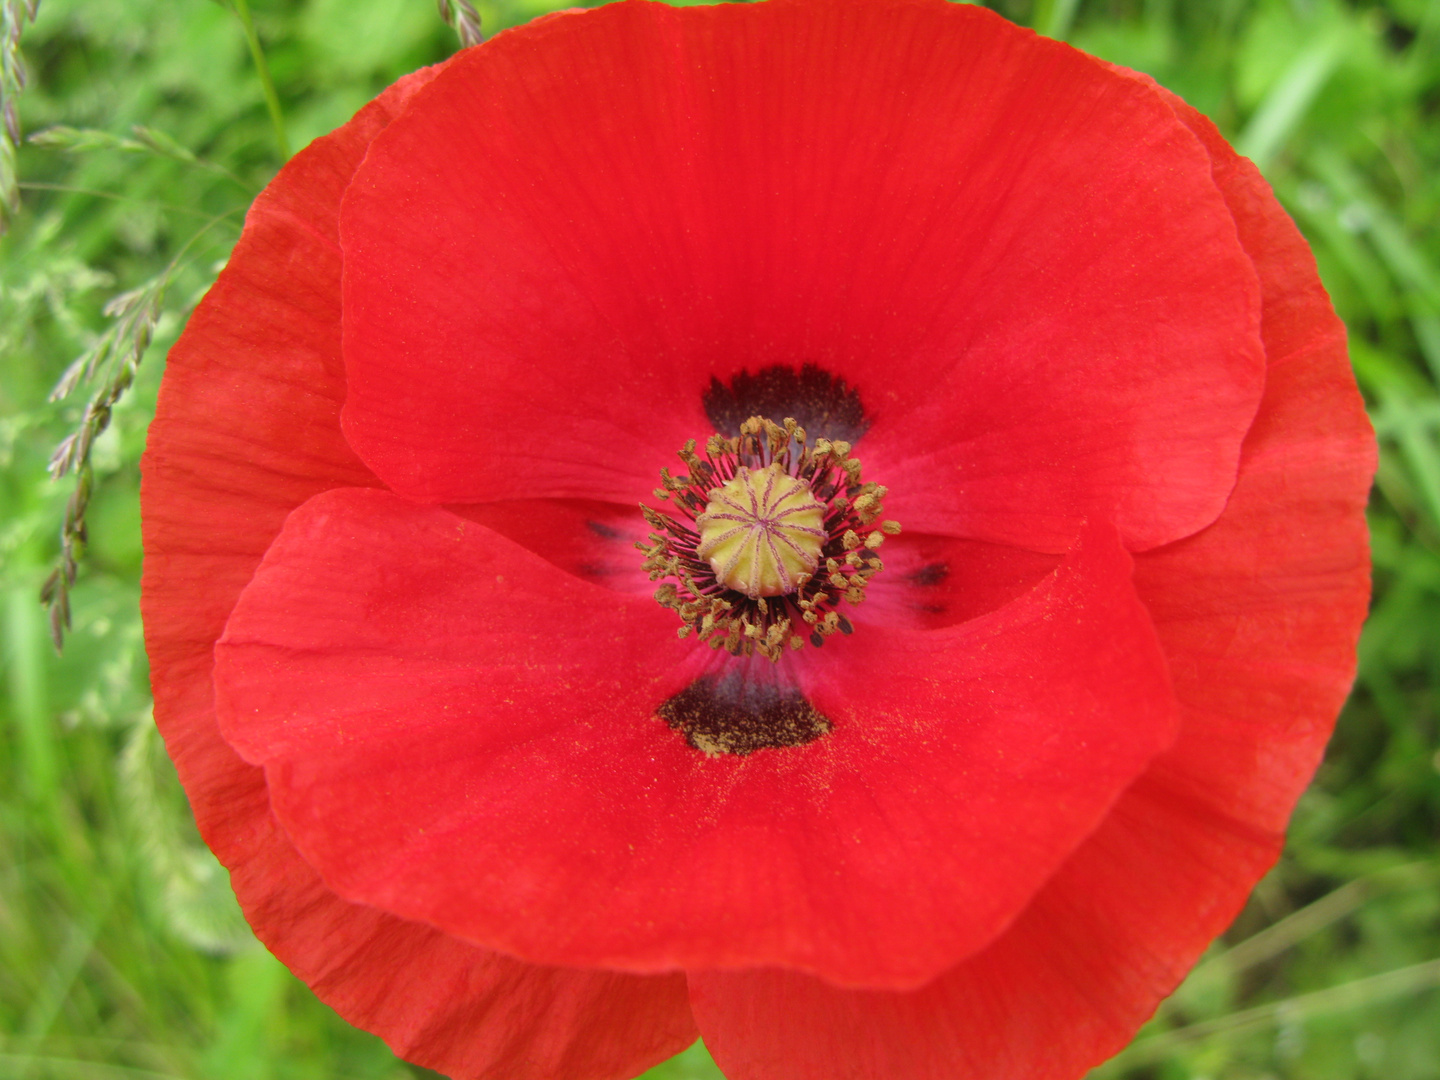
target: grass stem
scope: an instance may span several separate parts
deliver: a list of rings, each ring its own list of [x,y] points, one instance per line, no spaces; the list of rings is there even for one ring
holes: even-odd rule
[[[272,79],[264,52],[254,27],[247,0],[233,0],[234,9],[241,22],[255,67],[261,82],[267,108],[270,116],[282,162],[289,159],[291,153],[287,136],[285,123],[278,96]]]

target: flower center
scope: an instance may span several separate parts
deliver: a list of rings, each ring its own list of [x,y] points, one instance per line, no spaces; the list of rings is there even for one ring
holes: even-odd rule
[[[655,494],[672,505],[672,514],[641,506],[651,529],[650,544],[639,544],[651,580],[667,579],[656,592],[657,601],[681,616],[680,637],[692,635],[734,655],[760,655],[777,662],[786,647],[820,646],[834,632],[851,633],[853,628],[837,606],[862,603],[869,580],[883,568],[877,552],[885,537],[901,531],[897,521],[878,521],[887,488],[860,480],[860,463],[850,456],[850,443],[818,438],[812,446],[794,418],[780,424],[754,415],[741,424],[737,437],[711,436],[702,458],[691,439],[678,454],[689,474],[677,477],[664,468]]]
[[[759,470],[742,465],[735,477],[711,492],[705,513],[696,519],[699,533],[698,555],[708,560],[718,582],[751,598],[781,595],[796,591],[799,581],[813,576],[827,534],[822,528],[825,506],[814,497],[808,484],[785,473],[777,463]]]

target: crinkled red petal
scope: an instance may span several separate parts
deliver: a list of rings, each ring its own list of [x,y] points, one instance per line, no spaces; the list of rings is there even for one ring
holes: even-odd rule
[[[292,508],[330,487],[378,484],[341,438],[338,419],[345,389],[340,354],[338,209],[341,193],[370,142],[434,70],[404,79],[339,131],[298,154],[256,203],[227,268],[170,354],[156,420],[150,430],[142,494],[146,547],[143,603],[158,721],[206,840],[232,872],[232,882],[254,930],[281,959],[344,1017],[383,1036],[400,1054],[459,1078],[499,1075],[534,1080],[558,1076],[621,1080],[680,1050],[695,1038],[682,976],[645,977],[538,967],[474,947],[428,927],[339,899],[300,857],[273,817],[262,771],[244,763],[220,737],[213,712],[213,647],[238,596]]]
[[[781,964],[856,985],[917,985],[987,942],[1007,923],[1174,733],[1174,708],[1158,643],[1130,584],[1130,561],[1114,533],[1098,532],[1040,587],[987,617],[932,632],[863,626],[864,641],[837,641],[795,669],[812,702],[836,724],[830,735],[805,746],[707,758],[665,725],[655,708],[691,681],[696,646],[676,639],[674,616],[646,597],[625,596],[555,572],[552,565],[489,530],[388,494],[359,490],[321,495],[293,514],[234,610],[216,654],[221,730],[248,760],[265,765],[276,813],[306,858],[340,894],[534,961],[655,971],[677,967]]]
[[[1132,793],[1121,800],[1098,833],[1070,860],[1009,930],[987,949],[912,993],[845,990],[796,972],[690,973],[691,1001],[707,1045],[730,1080],[1070,1080],[1120,1050],[1201,949],[1234,913],[1211,906],[1216,879],[1252,881],[1270,864],[1270,846],[1230,833],[1232,824]]]
[[[1279,852],[1285,820],[1312,773],[1353,676],[1356,641],[1368,598],[1368,562],[1363,507],[1375,459],[1374,444],[1345,354],[1343,329],[1328,303],[1305,244],[1251,163],[1237,157],[1203,118],[1162,90],[1162,95],[1203,141],[1265,289],[1263,332],[1270,362],[1265,400],[1244,448],[1238,484],[1222,518],[1195,538],[1137,558],[1136,576],[1169,658],[1184,719],[1179,740],[1124,797],[1011,928],[990,947],[914,994],[852,993],[794,973],[691,973],[692,1003],[709,1047],[732,1080],[1068,1080],[1119,1050],[1237,910]]]
[[[1370,566],[1364,508],[1377,459],[1374,437],[1348,361],[1344,329],[1319,281],[1309,251],[1252,163],[1233,153],[1209,121],[1175,97],[1161,91],[1209,147],[1241,232],[1266,286],[1264,336],[1270,360],[1266,398],[1243,450],[1240,481],[1223,517],[1206,532],[1137,560],[1137,584],[1158,625],[1185,703],[1185,731],[1205,732],[1206,744],[1184,745],[1158,765],[1166,786],[1216,812],[1273,832],[1282,831],[1296,800],[1315,770],[1354,675],[1358,631],[1369,606]]]
[[[855,385],[875,420],[862,454],[872,475],[892,487],[890,511],[913,529],[1065,552],[1086,516],[1116,520],[1133,549],[1188,536],[1216,518],[1234,482],[1237,453],[1262,391],[1258,288],[1198,141],[1149,90],[1065,46],[1038,38],[977,7],[926,0],[811,0],[679,9],[637,1],[512,32],[457,60],[376,143],[344,201],[346,430],[363,458],[397,491],[426,502],[579,496],[634,504],[684,439],[709,433],[700,398],[712,376],[813,361]]]

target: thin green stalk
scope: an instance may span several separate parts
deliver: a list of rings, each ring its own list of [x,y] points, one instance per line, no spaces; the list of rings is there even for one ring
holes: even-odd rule
[[[213,216],[208,212],[194,207],[162,202],[146,197],[131,196],[108,191],[63,184],[29,181],[22,181],[16,186],[22,191],[51,191],[135,204],[182,215],[212,220]]]
[[[0,1054],[0,1066],[12,1066],[16,1068],[44,1068],[52,1076],[64,1076],[86,1077],[96,1080],[101,1077],[114,1077],[123,1080],[183,1080],[178,1074],[157,1072],[152,1070],[80,1059],[38,1056],[22,1054]]]
[[[1077,13],[1079,0],[1037,0],[1031,26],[1040,34],[1059,40],[1064,40],[1069,33]]]
[[[1372,899],[1388,890],[1400,888],[1430,889],[1440,860],[1422,860],[1388,868],[1350,881],[1326,895],[1198,965],[1188,978],[1191,983],[1223,976],[1233,977],[1281,954],[1325,927],[1351,915]]]
[[[289,158],[290,150],[279,99],[270,74],[267,61],[255,30],[248,6],[248,0],[233,0],[234,9],[242,24],[247,41],[262,87],[268,111],[270,115],[282,161]]]
[[[1315,1017],[1368,1006],[1421,992],[1440,984],[1440,958],[1427,961],[1320,990],[1261,1005],[1138,1040],[1104,1067],[1106,1075],[1113,1075],[1126,1069],[1161,1060],[1182,1044],[1208,1038],[1234,1036],[1288,1021],[1304,1021]]]
[[[47,674],[38,644],[43,635],[41,620],[27,589],[17,590],[5,596],[3,643],[9,694],[9,707],[18,728],[18,759],[26,793],[33,801],[34,812],[55,824],[55,807],[60,787],[60,765],[56,732],[48,700]]]

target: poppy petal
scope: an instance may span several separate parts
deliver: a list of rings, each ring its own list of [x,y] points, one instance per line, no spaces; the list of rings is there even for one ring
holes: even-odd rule
[[[1159,762],[1167,787],[1213,810],[1267,831],[1282,831],[1296,799],[1313,774],[1354,676],[1357,638],[1370,600],[1368,537],[1363,511],[1376,464],[1376,443],[1346,355],[1345,331],[1316,275],[1313,258],[1255,167],[1226,146],[1210,122],[1171,94],[1176,113],[1195,128],[1215,156],[1217,178],[1230,197],[1241,233],[1266,285],[1264,336],[1270,358],[1266,396],[1243,451],[1241,479],[1224,515],[1208,531],[1137,560],[1137,585],[1157,622],[1184,703],[1185,731],[1206,732],[1207,746],[1194,745]]]
[[[648,976],[532,965],[455,939],[435,929],[338,898],[300,857],[271,812],[262,772],[240,761],[219,738],[193,744],[192,777],[200,759],[210,788],[226,793],[227,828],[245,838],[246,851],[235,867],[231,881],[255,930],[288,967],[343,1017],[374,1027],[399,1056],[459,1078],[501,1075],[519,1080],[551,1080],[558,1075],[625,1080],[687,1047],[698,1036],[686,1002],[686,981],[682,974]]]
[[[1234,909],[1207,907],[1217,877],[1259,876],[1274,853],[1232,836],[1223,822],[1201,822],[1191,808],[1127,794],[1098,831],[1062,869],[1013,925],[989,947],[918,990],[906,993],[843,989],[794,971],[690,972],[691,1003],[707,1047],[730,1080],[993,1080],[998,1077],[1032,1080],[1071,1080],[1121,1049],[1194,958],[1176,961],[1174,942],[1202,949],[1234,914]]]
[[[1183,711],[1181,733],[1007,932],[989,947],[914,994],[850,993],[795,973],[691,973],[692,1004],[711,1053],[734,1080],[987,1080],[993,1077],[1070,1078],[1118,1051],[1234,915],[1281,850],[1285,821],[1315,767],[1353,675],[1356,640],[1368,598],[1368,557],[1362,510],[1375,462],[1375,443],[1345,355],[1343,328],[1328,302],[1302,238],[1252,164],[1238,157],[1203,116],[1161,91],[1214,157],[1215,175],[1265,287],[1263,334],[1270,362],[1265,398],[1244,448],[1239,482],[1221,518],[1202,534],[1136,558],[1136,585],[1154,614]]]
[[[649,528],[637,508],[584,500],[550,500],[528,499],[453,506],[447,508],[468,520],[484,525],[570,573],[617,591],[652,595],[655,587],[643,573],[638,572],[641,561],[636,544],[647,543]]]
[[[850,612],[865,622],[895,628],[935,629],[987,614],[1030,590],[1055,569],[1063,557],[1005,545],[907,531],[886,541],[882,550],[884,571],[871,580],[865,594],[863,612]]]
[[[524,1080],[572,1076],[624,1080],[680,1051],[697,1037],[689,1011],[683,974],[643,976],[532,965],[462,942],[433,928],[339,899],[301,859],[273,815],[262,771],[242,762],[212,731],[210,738],[187,738],[190,787],[224,795],[227,843],[219,850],[233,861],[232,883],[258,936],[330,1006],[353,1022],[373,1025],[398,1055],[458,1078],[499,1075]]]
[[[538,1080],[569,1074],[621,1080],[683,1049],[695,1036],[682,976],[643,977],[536,967],[458,941],[428,927],[345,902],[326,889],[275,822],[262,771],[243,762],[220,737],[213,712],[213,647],[236,600],[291,509],[314,494],[334,486],[379,484],[342,440],[338,423],[344,388],[340,348],[338,209],[341,193],[370,141],[434,73],[434,68],[403,79],[343,128],[296,155],[256,203],[227,267],[171,353],[142,471],[146,552],[143,603],[157,719],[206,841],[231,871],[233,887],[258,937],[347,1020],[380,1034],[399,1054],[457,1077],[493,1075]]]
[[[659,971],[677,967],[784,963],[865,985],[916,985],[991,939],[1095,824],[1106,808],[1173,735],[1174,713],[1166,672],[1117,535],[1101,530],[1037,588],[985,618],[930,632],[869,627],[865,648],[828,647],[823,667],[809,659],[793,673],[837,726],[829,736],[803,746],[710,757],[693,749],[654,714],[713,653],[675,636],[674,617],[647,597],[625,596],[573,578],[487,529],[382,492],[327,492],[293,514],[234,611],[216,654],[221,729],[247,759],[265,765],[276,813],[301,851],[340,894],[536,962]]]
[[[426,502],[561,496],[634,504],[685,439],[709,433],[701,400],[711,377],[808,362],[845,376],[876,420],[864,445],[907,528],[1065,552],[1087,516],[1115,520],[1135,549],[1187,536],[1216,518],[1234,481],[1238,449],[1262,391],[1258,288],[1199,143],[1153,91],[1064,46],[1021,31],[979,7],[911,0],[770,3],[677,9],[633,1],[511,32],[458,60],[376,144],[344,200],[346,431],[360,454],[395,491]]]

